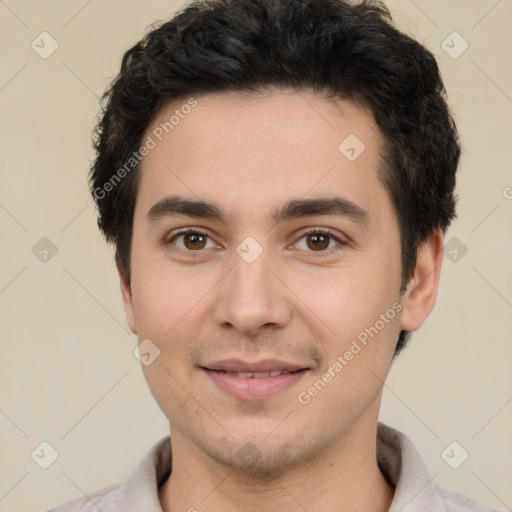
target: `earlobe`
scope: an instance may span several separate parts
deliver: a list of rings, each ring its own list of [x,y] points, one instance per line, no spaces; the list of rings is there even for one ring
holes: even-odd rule
[[[131,287],[130,283],[128,283],[122,266],[116,257],[116,265],[119,277],[120,282],[120,286],[124,310],[130,330],[136,335],[137,333],[134,310],[133,307]]]
[[[410,332],[417,330],[424,322],[433,309],[436,300],[440,276],[443,254],[443,235],[441,230],[437,229],[419,248],[414,274],[408,284],[402,300],[403,309],[400,321],[401,329]]]

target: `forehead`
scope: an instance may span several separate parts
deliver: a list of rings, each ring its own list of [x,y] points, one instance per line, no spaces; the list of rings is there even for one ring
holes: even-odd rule
[[[388,200],[387,193],[377,175],[377,170],[381,165],[381,138],[371,114],[362,106],[347,100],[329,99],[320,94],[279,91],[267,94],[215,93],[172,101],[163,106],[148,126],[143,141],[153,140],[152,148],[142,161],[140,167],[141,176],[137,203],[143,203],[146,211],[166,195],[181,195],[223,205],[225,211],[243,215],[241,207],[254,212],[270,211],[270,203],[281,204],[290,199],[340,194],[355,202],[366,202],[369,212],[380,202]]]
[[[185,138],[190,144],[192,135],[198,145],[214,147],[225,142],[247,144],[288,144],[292,146],[306,146],[313,142],[318,143],[320,139],[324,139],[326,144],[332,143],[332,149],[338,150],[338,140],[347,129],[356,129],[369,145],[378,142],[378,134],[373,134],[371,141],[367,132],[374,132],[376,128],[373,116],[362,104],[338,98],[329,98],[319,93],[280,90],[271,92],[247,93],[237,92],[211,93],[191,98],[183,98],[167,102],[157,113],[147,129],[148,134],[155,132],[158,139],[171,135],[177,142]],[[188,106],[195,102],[194,108]],[[192,123],[194,133],[190,132]]]

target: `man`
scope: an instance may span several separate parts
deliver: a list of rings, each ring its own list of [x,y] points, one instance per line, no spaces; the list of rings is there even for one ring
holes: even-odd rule
[[[443,252],[443,235],[455,215],[455,176],[460,154],[457,132],[444,98],[444,88],[435,59],[423,46],[393,28],[386,6],[376,2],[350,3],[343,0],[215,0],[194,2],[168,22],[155,29],[124,55],[121,71],[108,92],[96,139],[97,157],[91,172],[91,189],[99,211],[99,227],[114,244],[124,306],[130,329],[137,334],[144,373],[152,394],[169,421],[170,434],[149,451],[126,481],[54,509],[58,511],[309,511],[483,511],[491,508],[436,486],[411,442],[403,434],[377,422],[383,385],[393,359],[430,314],[436,300]]]

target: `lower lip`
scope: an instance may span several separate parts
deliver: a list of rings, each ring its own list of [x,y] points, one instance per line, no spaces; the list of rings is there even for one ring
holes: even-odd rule
[[[262,400],[271,397],[288,388],[300,380],[308,370],[302,370],[273,377],[253,378],[242,378],[235,375],[204,369],[203,370],[221,390],[229,393],[240,400]]]

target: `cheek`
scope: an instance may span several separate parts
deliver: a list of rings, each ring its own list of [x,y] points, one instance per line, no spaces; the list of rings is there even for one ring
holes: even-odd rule
[[[201,331],[205,322],[205,316],[210,307],[207,295],[214,288],[216,280],[212,273],[193,276],[195,270],[191,267],[181,269],[171,268],[167,262],[147,261],[138,260],[139,273],[135,273],[133,283],[133,300],[139,340],[149,339],[157,345],[161,355],[158,360],[159,366],[180,375],[189,370],[189,350],[202,338]],[[151,366],[143,368],[149,380],[159,381],[169,379],[169,375],[161,374]]]
[[[377,398],[390,365],[399,332],[399,317],[400,305],[394,292],[398,285],[395,280],[390,280],[383,272],[379,278],[374,274],[366,273],[359,267],[352,272],[340,274],[340,279],[331,279],[329,288],[325,293],[316,295],[316,305],[310,308],[316,310],[322,322],[329,327],[329,331],[323,340],[316,340],[324,346],[326,356],[325,365],[303,391],[310,394],[318,411],[327,409],[338,410],[342,406],[347,413],[346,419],[352,421],[361,413],[369,402]]]
[[[355,257],[338,268],[320,271],[313,275],[295,277],[293,289],[302,300],[305,306],[309,308],[334,331],[339,335],[353,333],[367,326],[368,322],[374,323],[397,299],[399,286],[399,271],[394,262],[367,256],[365,257]]]
[[[173,324],[173,319],[180,313],[177,309],[179,305],[176,295],[173,290],[166,287],[162,281],[156,282],[146,279],[143,285],[137,284],[133,290],[133,300],[139,337],[154,339],[160,339]]]
[[[368,400],[381,386],[380,380],[384,379],[391,360],[399,333],[399,314],[401,307],[398,298],[400,267],[391,257],[387,260],[376,257],[359,258],[323,279],[308,280],[314,283],[315,293],[309,295],[306,303],[318,316],[323,324],[328,327],[325,338],[322,343],[326,352],[326,367],[322,370],[336,374],[337,378],[329,393],[325,393],[325,399],[335,402],[352,400],[354,391],[361,398],[366,395]],[[336,369],[331,367],[338,361]]]
[[[134,251],[132,258],[132,289],[134,309],[139,335],[162,340],[173,333],[168,331],[183,318],[193,308],[195,292],[187,278],[187,270],[172,268],[163,258],[152,256],[149,251]]]
[[[138,267],[146,269],[145,273],[137,275],[134,281],[133,294],[139,342],[148,338],[158,347],[159,355],[150,365],[142,365],[142,369],[150,390],[161,409],[165,412],[171,407],[180,407],[183,391],[178,384],[189,379],[188,350],[192,340],[198,338],[194,327],[201,324],[193,320],[195,311],[194,307],[200,297],[198,292],[191,292],[194,288],[186,285],[188,280],[171,275],[162,268],[158,268],[153,264]]]

